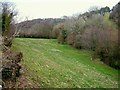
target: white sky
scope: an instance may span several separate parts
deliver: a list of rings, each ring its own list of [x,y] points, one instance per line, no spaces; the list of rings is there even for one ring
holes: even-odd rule
[[[28,19],[43,18],[58,18],[65,15],[68,16],[70,16],[77,13],[81,13],[87,11],[90,7],[95,6],[103,7],[108,6],[111,8],[119,2],[119,0],[6,0],[9,1],[14,2],[16,5],[16,7],[19,13],[18,15],[19,17],[19,21],[21,21],[25,19],[25,17],[28,17]]]

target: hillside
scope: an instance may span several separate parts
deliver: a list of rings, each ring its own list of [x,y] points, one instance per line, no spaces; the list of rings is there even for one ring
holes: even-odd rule
[[[27,72],[26,72],[30,80],[34,81],[37,84],[41,87],[47,88],[48,87],[61,88],[59,87],[66,88],[91,88],[89,87],[98,88],[117,88],[117,80],[118,75],[117,70],[114,69],[104,64],[98,60],[94,61],[91,60],[91,53],[93,52],[83,50],[79,50],[72,47],[68,45],[64,44],[61,44],[63,45],[57,43],[56,39],[40,39],[20,38],[16,38],[13,43],[12,47],[15,51],[17,50],[22,51],[24,56],[22,61],[21,64],[26,68]]]
[[[18,29],[20,30],[19,35],[21,37],[35,37],[50,38],[51,36],[51,32],[53,28],[53,26],[59,23],[61,23],[65,21],[65,19],[59,18],[46,18],[44,19],[39,19],[27,20],[16,24]]]

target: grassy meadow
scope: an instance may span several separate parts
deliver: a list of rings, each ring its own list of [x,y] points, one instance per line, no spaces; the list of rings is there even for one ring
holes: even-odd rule
[[[91,88],[114,88],[118,87],[117,83],[118,77],[118,71],[104,64],[98,60],[94,61],[91,60],[91,56],[92,52],[91,51],[81,50],[76,49],[68,45],[64,44],[58,44],[56,39],[42,39],[22,38],[15,38],[13,42],[12,48],[13,50],[17,50],[23,52],[24,58],[23,56],[23,61],[20,63],[26,68],[27,72],[26,72],[29,78],[30,79],[39,85],[39,87],[48,88]]]

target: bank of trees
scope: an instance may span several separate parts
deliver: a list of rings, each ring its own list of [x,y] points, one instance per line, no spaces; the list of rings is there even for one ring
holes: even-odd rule
[[[87,12],[83,14],[77,15],[79,16],[68,17],[64,23],[59,24],[55,26],[54,25],[53,32],[53,36],[57,38],[59,43],[61,42],[62,43],[66,42],[67,44],[71,45],[76,48],[83,49],[91,50],[94,51],[94,52],[91,59],[94,60],[98,58],[105,63],[115,68],[119,68],[120,69],[119,63],[120,63],[117,57],[119,56],[118,53],[118,28],[117,24],[113,21],[109,19],[110,17],[110,11],[111,10],[107,7],[103,8],[89,11],[91,12]],[[111,12],[115,12],[113,11],[111,11]]]
[[[37,19],[25,21],[17,24],[15,24],[19,26],[17,27],[22,29],[21,30],[19,34],[19,37],[24,37],[39,38],[52,38],[52,34],[53,26],[57,24],[57,23],[64,22],[64,19],[59,18],[53,19],[55,18],[49,18],[47,19]]]

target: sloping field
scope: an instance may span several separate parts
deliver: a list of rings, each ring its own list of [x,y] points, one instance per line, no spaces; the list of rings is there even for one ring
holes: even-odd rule
[[[64,44],[65,45],[60,44],[59,45],[55,39],[40,39],[20,38],[16,38],[13,43],[13,49],[16,50],[22,51],[24,56],[23,61],[21,62],[27,70],[27,72],[26,72],[29,78],[39,85],[40,87],[67,88],[88,88],[92,87],[97,88],[114,88],[118,87],[117,83],[118,75],[118,71],[104,64],[99,61],[91,61],[91,53],[90,51],[80,50],[73,48],[71,46]]]

